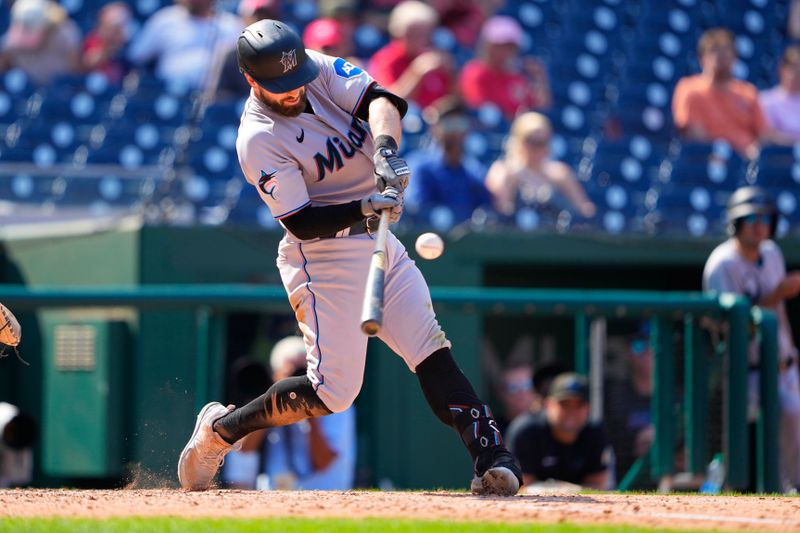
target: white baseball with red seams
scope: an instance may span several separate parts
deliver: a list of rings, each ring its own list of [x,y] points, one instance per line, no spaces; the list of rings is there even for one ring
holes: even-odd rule
[[[347,203],[377,192],[374,181],[373,140],[365,122],[353,116],[367,90],[375,81],[369,74],[342,59],[307,50],[307,60],[316,62],[321,74],[304,87],[314,113],[305,112],[295,117],[286,117],[272,111],[251,94],[242,116],[237,145],[238,156],[244,175],[279,221],[306,207]],[[362,384],[368,338],[360,330],[360,312],[374,241],[369,233],[349,235],[349,230],[342,230],[333,238],[302,240],[287,230],[279,245],[277,263],[282,280],[306,343],[308,368],[307,375],[321,400],[334,412],[344,411],[357,396]],[[400,241],[390,231],[386,244],[386,273],[383,327],[378,337],[402,358],[411,370],[432,353],[450,345],[436,318],[426,283]]]
[[[419,256],[424,259],[431,260],[436,259],[441,256],[444,250],[444,243],[441,237],[435,233],[431,232],[427,232],[420,235],[417,239],[415,244],[415,248]]]

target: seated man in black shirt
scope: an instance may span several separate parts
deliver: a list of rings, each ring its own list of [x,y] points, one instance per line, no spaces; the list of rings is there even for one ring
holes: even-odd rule
[[[511,424],[506,440],[510,450],[518,459],[522,467],[524,485],[550,480],[557,480],[593,489],[607,489],[610,476],[611,451],[607,444],[604,431],[600,425],[589,422],[589,389],[587,379],[571,372],[560,375],[553,381],[542,412],[522,415]]]

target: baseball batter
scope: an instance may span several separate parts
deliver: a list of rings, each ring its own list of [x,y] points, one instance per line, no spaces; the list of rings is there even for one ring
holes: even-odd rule
[[[800,294],[800,272],[787,273],[783,256],[777,245],[771,239],[777,223],[777,211],[771,198],[763,189],[756,187],[743,187],[734,192],[728,203],[727,216],[731,238],[715,248],[706,263],[703,276],[703,287],[705,291],[730,292],[744,295],[755,305],[760,305],[775,312],[778,320],[779,374],[779,395],[781,407],[781,471],[785,490],[800,488],[800,382],[798,374],[798,352],[793,341],[784,301]],[[750,376],[749,399],[750,416],[754,419],[757,413],[758,401],[758,374],[755,370]],[[750,365],[758,365],[758,345],[754,340],[750,346]]]
[[[344,60],[305,49],[298,35],[280,21],[262,20],[245,28],[236,46],[240,68],[252,90],[241,119],[237,148],[242,171],[286,231],[278,250],[277,265],[307,348],[307,375],[280,380],[263,395],[239,409],[213,402],[200,411],[193,435],[180,456],[178,472],[182,487],[193,490],[208,489],[225,454],[239,446],[239,440],[254,430],[288,424],[307,418],[343,411],[350,406],[361,388],[368,339],[360,330],[360,309],[374,243],[367,223],[385,209],[390,209],[390,220],[395,223],[402,214],[404,190],[411,172],[397,154],[406,102],[375,83],[368,73]],[[387,239],[384,317],[380,337],[416,373],[425,397],[438,418],[457,431],[474,461],[473,493],[514,495],[522,482],[519,466],[503,444],[489,408],[478,397],[451,355],[451,344],[437,322],[426,283],[401,243],[390,232]]]

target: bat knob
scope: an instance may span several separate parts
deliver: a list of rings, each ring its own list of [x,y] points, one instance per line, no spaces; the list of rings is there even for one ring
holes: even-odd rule
[[[365,320],[361,325],[361,331],[370,336],[374,336],[378,334],[380,330],[380,324],[375,320],[369,319],[371,320]]]

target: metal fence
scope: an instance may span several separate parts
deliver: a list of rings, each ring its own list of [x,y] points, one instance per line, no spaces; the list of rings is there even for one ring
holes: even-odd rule
[[[673,474],[676,436],[676,350],[670,334],[675,323],[680,320],[683,329],[685,441],[688,470],[701,474],[709,458],[705,436],[709,400],[707,347],[698,324],[703,317],[728,324],[727,347],[725,361],[726,386],[723,441],[728,469],[727,485],[733,489],[744,489],[748,484],[750,446],[756,446],[756,487],[761,492],[779,491],[778,475],[777,322],[772,314],[750,306],[749,300],[731,294],[711,295],[687,292],[480,288],[432,288],[431,293],[436,306],[452,312],[481,315],[502,313],[545,316],[571,316],[574,322],[576,371],[595,377],[602,362],[603,320],[614,317],[647,318],[651,321],[651,343],[654,353],[654,391],[651,405],[656,437],[651,453],[654,474],[659,477]],[[283,288],[276,286],[228,285],[149,285],[134,287],[29,287],[0,285],[0,300],[15,309],[30,310],[57,307],[105,307],[120,306],[141,309],[194,309],[196,314],[196,381],[195,402],[199,407],[209,399],[216,373],[210,370],[220,368],[220,354],[213,353],[211,338],[215,320],[232,310],[286,310],[286,296]],[[747,429],[747,393],[748,349],[753,325],[761,346],[761,402],[756,442],[750,442]]]

